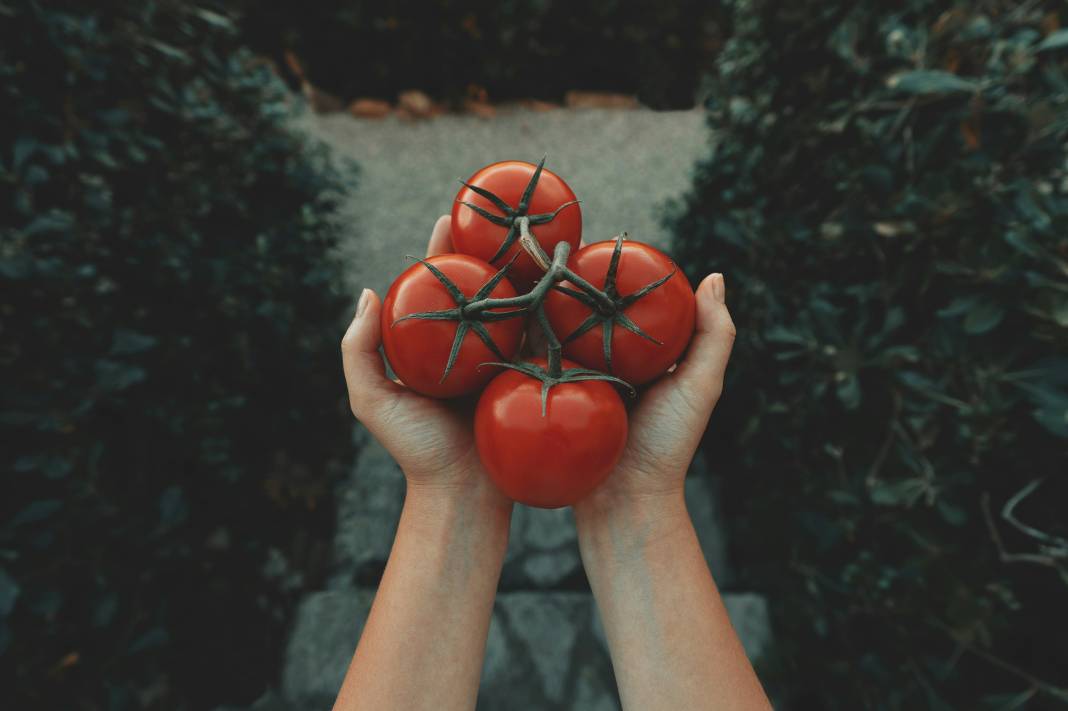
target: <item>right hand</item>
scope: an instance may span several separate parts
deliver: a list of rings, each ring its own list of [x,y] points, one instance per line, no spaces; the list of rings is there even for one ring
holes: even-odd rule
[[[735,327],[725,303],[725,286],[722,274],[711,274],[702,281],[696,292],[697,311],[696,330],[685,357],[674,371],[667,373],[640,395],[640,401],[629,413],[628,441],[618,467],[601,486],[575,507],[577,515],[584,509],[610,510],[648,501],[669,500],[673,502],[681,501],[686,472],[700,442],[711,414],[722,391],[725,371],[736,334]]]

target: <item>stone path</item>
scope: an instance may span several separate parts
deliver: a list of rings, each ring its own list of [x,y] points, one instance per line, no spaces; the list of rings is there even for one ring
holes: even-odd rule
[[[600,110],[536,113],[514,109],[491,121],[449,115],[419,124],[352,119],[346,115],[307,116],[303,121],[308,130],[327,141],[337,153],[361,161],[362,184],[343,210],[352,236],[343,247],[351,286],[384,289],[405,264],[401,255],[421,253],[435,218],[449,210],[458,181],[488,162],[508,158],[536,159],[548,152],[550,166],[565,176],[583,203],[586,240],[606,238],[623,229],[640,239],[666,247],[666,236],[657,222],[661,203],[687,190],[694,158],[704,154],[705,130],[700,112],[604,111]],[[479,709],[580,709],[587,711],[619,709],[619,701],[604,636],[580,561],[571,511],[517,507],[488,639],[479,700]],[[403,500],[404,478],[389,454],[357,426],[358,461],[339,493],[334,574],[326,590],[308,595],[299,607],[288,648],[281,688],[253,706],[259,711],[330,708],[351,657],[391,546]],[[698,456],[687,478],[686,498],[708,562],[721,587],[730,591],[732,579],[718,509],[716,479]],[[726,605],[751,657],[758,657],[769,642],[766,601],[758,595],[728,591]]]
[[[545,510],[516,506],[489,637],[479,700],[479,709],[619,709],[619,703],[604,636],[581,566],[571,509]],[[309,595],[300,606],[286,656],[281,697],[303,709],[329,708],[341,682],[373,599],[375,584],[386,562],[403,501],[403,474],[382,447],[359,428],[360,453],[352,475],[340,495],[335,552],[336,572],[327,590]],[[696,457],[686,481],[686,499],[707,560],[719,585],[729,590],[733,577],[726,556],[715,483],[702,456]],[[757,658],[769,642],[766,600],[751,593],[726,592],[727,609],[751,657]]]

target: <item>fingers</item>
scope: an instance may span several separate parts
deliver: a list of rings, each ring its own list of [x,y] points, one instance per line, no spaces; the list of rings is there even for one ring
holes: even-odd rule
[[[428,244],[427,253],[427,258],[452,252],[453,248],[451,240],[451,215],[444,215],[439,217],[435,224]]]
[[[710,412],[722,391],[724,376],[736,334],[736,330],[725,303],[725,284],[722,274],[708,275],[701,283],[696,291],[696,330],[687,354],[671,379],[681,391],[689,393],[699,408]]]
[[[341,346],[344,371],[352,411],[357,418],[365,421],[368,415],[383,398],[393,397],[400,387],[386,377],[383,361],[378,351],[381,340],[380,318],[381,304],[376,294],[371,289],[363,289],[354,318],[342,339]]]
[[[351,408],[355,416],[366,424],[371,425],[368,421],[379,408],[378,404],[403,392],[404,386],[387,378],[382,358],[378,351],[381,341],[380,311],[381,303],[377,295],[370,289],[365,289],[361,295],[354,318],[347,330],[341,345],[345,377],[348,389]],[[427,247],[427,256],[431,257],[451,252],[451,217],[445,214],[436,221]]]

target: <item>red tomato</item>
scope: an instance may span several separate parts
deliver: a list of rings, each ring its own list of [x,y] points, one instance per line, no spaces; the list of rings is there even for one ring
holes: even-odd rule
[[[589,368],[607,372],[634,385],[646,383],[658,377],[677,361],[687,346],[694,330],[696,304],[693,290],[682,271],[676,268],[671,259],[655,248],[636,241],[624,241],[615,279],[615,302],[623,307],[620,314],[660,344],[629,330],[620,319],[599,322],[583,334],[564,344],[564,354]],[[545,303],[546,313],[557,336],[563,341],[586,322],[595,311],[570,295],[552,290]],[[578,251],[568,265],[572,270],[598,288],[604,289],[615,242],[606,241],[590,245]],[[675,273],[667,281],[628,305],[626,297],[672,273],[673,268]],[[611,364],[606,363],[604,355],[604,331],[611,328]],[[566,281],[561,286],[577,289]]]
[[[381,316],[382,339],[386,357],[397,376],[409,388],[422,394],[441,398],[457,396],[475,391],[496,375],[500,368],[478,366],[483,363],[511,359],[518,350],[524,326],[522,317],[474,325],[462,325],[457,320],[399,319],[414,313],[457,309],[457,301],[442,282],[422,263],[416,263],[400,275],[391,286],[384,301]],[[425,260],[452,281],[466,299],[471,299],[498,271],[484,261],[466,255],[446,254]],[[508,298],[518,295],[507,279],[502,279],[487,295],[494,298]],[[442,380],[457,332],[462,326],[465,330],[457,356],[446,378]],[[485,344],[476,331],[482,327],[500,350],[499,356]]]
[[[545,273],[522,249],[517,240],[519,232],[512,215],[506,213],[506,208],[514,212],[519,210],[523,194],[536,170],[536,165],[519,161],[505,161],[488,165],[477,172],[466,182],[472,186],[491,192],[503,202],[499,204],[466,186],[460,190],[453,205],[451,229],[453,246],[457,252],[474,256],[500,267],[507,263],[518,250],[520,254],[508,276],[519,289],[527,290]],[[578,203],[561,207],[577,199],[569,186],[553,172],[543,168],[527,208],[519,213],[531,218],[530,230],[550,258],[556,244],[561,241],[569,242],[574,252],[581,239],[581,209]],[[505,224],[497,224],[468,206],[465,202],[483,209]],[[506,239],[516,240],[494,260]],[[540,220],[560,209],[551,220],[536,224]]]
[[[556,384],[549,390],[546,409],[542,415],[541,382],[521,372],[506,369],[484,389],[477,406],[474,420],[476,443],[480,457],[492,480],[506,496],[526,505],[547,508],[555,508],[573,504],[588,494],[608,477],[618,462],[626,442],[628,424],[623,402],[612,383],[594,380]],[[564,360],[563,368],[575,368],[577,364]],[[545,359],[533,359],[535,363],[545,368]]]

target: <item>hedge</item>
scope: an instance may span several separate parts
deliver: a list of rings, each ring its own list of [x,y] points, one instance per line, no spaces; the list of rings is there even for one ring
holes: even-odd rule
[[[616,0],[585,0],[578,2],[531,0],[456,3],[396,0],[384,3],[353,0],[260,3],[249,0],[229,0],[243,12],[242,28],[254,48],[285,66],[284,50],[291,50],[302,63],[311,82],[346,99],[372,97],[393,100],[401,90],[420,89],[440,99],[456,101],[467,96],[470,85],[484,89],[493,101],[530,97],[559,102],[570,89],[630,92],[655,108],[692,108],[701,71],[709,69],[723,33],[718,2],[710,5],[694,0],[623,2]]]
[[[1068,12],[1060,2],[809,1],[734,0],[731,4],[734,34],[719,57],[708,104],[712,151],[698,166],[695,185],[668,217],[680,261],[698,272],[723,271],[739,333],[727,388],[704,445],[724,475],[733,551],[747,585],[765,591],[773,605],[777,652],[762,667],[766,676],[796,708],[1061,708],[1068,699],[1068,642],[1061,632],[1068,581],[1068,84]]]
[[[330,488],[349,435],[335,343],[347,301],[338,296],[334,205],[351,174],[289,127],[290,99],[270,70],[237,44],[234,22],[218,10],[172,0],[77,2],[0,2],[3,111],[0,168],[0,261],[4,377],[0,406],[4,435],[0,514],[0,680],[5,707],[23,709],[202,708],[222,702],[250,702],[276,677],[288,611],[300,590],[319,584],[330,548]]]

